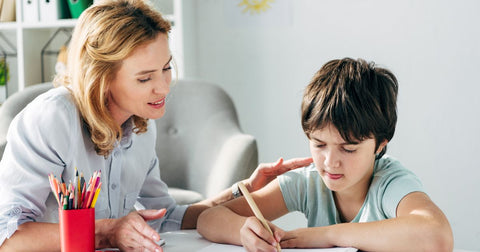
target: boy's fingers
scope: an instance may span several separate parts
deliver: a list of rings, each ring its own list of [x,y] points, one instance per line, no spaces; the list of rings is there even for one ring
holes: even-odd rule
[[[271,231],[267,230],[259,220],[255,218],[258,224],[254,226],[255,230],[254,231],[258,236],[269,244],[276,246],[277,241],[274,237],[270,232]],[[268,224],[271,225],[271,223]]]

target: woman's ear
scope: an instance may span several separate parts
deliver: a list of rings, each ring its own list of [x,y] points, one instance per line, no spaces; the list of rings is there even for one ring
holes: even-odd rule
[[[388,143],[388,139],[387,141],[386,139],[382,141],[379,145],[375,153],[375,154],[379,154],[385,147]]]

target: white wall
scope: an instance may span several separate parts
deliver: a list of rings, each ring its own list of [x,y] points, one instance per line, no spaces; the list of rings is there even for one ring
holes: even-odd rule
[[[449,1],[445,0],[409,0],[397,1],[375,0],[294,0],[276,0],[269,11],[259,15],[232,15],[231,1],[239,4],[240,0],[185,0],[184,7],[185,76],[214,82],[224,87],[232,97],[238,110],[243,130],[257,137],[261,162],[271,162],[282,156],[286,158],[309,155],[307,141],[301,129],[299,115],[302,91],[315,71],[330,59],[348,57],[369,59],[392,70],[398,78],[400,87],[398,106],[399,119],[396,133],[387,153],[397,157],[420,177],[431,197],[445,212],[453,227],[456,248],[480,250],[480,199],[480,165],[478,160],[480,136],[480,82],[478,76],[480,69],[480,1],[472,0]],[[286,5],[290,5],[289,9],[281,9]]]

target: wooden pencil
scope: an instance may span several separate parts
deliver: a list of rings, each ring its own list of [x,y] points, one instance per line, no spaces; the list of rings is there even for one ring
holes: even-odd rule
[[[254,213],[256,217],[263,225],[269,232],[272,236],[274,236],[272,231],[269,226],[268,223],[261,212],[245,186],[242,182],[238,182],[238,186],[250,207]],[[277,242],[277,251],[281,251],[281,248],[279,242]]]

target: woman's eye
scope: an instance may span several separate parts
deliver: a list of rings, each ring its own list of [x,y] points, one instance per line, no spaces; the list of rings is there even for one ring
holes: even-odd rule
[[[321,148],[325,147],[325,144],[318,144],[317,143],[316,148]]]
[[[169,66],[165,68],[163,68],[163,71],[168,71],[172,69],[172,68],[173,67]]]
[[[139,82],[142,83],[149,82],[147,81],[151,80],[151,77],[147,77],[149,78],[142,79],[138,79]]]

